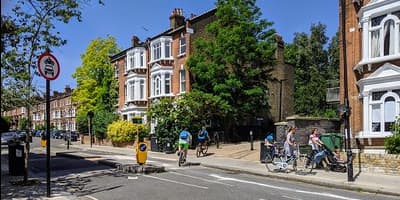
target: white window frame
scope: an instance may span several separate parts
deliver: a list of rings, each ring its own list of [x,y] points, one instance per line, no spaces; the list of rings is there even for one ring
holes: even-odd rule
[[[152,63],[156,62],[160,60],[173,60],[172,51],[172,37],[168,36],[162,36],[150,42],[150,48],[151,46],[150,53],[151,51],[150,59],[151,57],[150,63]],[[169,52],[169,55],[167,55],[167,52]]]
[[[379,67],[378,70],[373,73],[368,77],[360,80],[357,83],[360,89],[360,98],[362,98],[362,111],[363,109],[362,119],[363,127],[356,137],[361,138],[381,138],[391,136],[392,132],[388,131],[384,131],[384,102],[386,98],[392,96],[395,100],[395,116],[400,115],[400,95],[392,91],[396,90],[400,90],[400,67],[394,65],[389,63],[385,63],[385,64]],[[375,105],[380,105],[379,112],[380,124],[381,128],[380,131],[373,131],[372,126],[373,113],[372,106]],[[379,100],[373,100],[373,92],[382,92],[384,91],[388,91],[381,96]]]
[[[172,86],[173,72],[173,67],[171,66],[161,66],[157,64],[155,64],[151,67],[150,74],[150,84],[151,82],[150,93],[151,94],[150,98],[154,98],[168,96],[173,96]],[[164,83],[169,80],[169,93],[166,89],[166,84]],[[168,93],[165,92],[167,91]],[[169,79],[168,78],[169,75]]]
[[[400,1],[392,0],[388,0],[384,1],[373,2],[368,4],[359,10],[358,16],[360,20],[360,28],[362,28],[362,60],[354,67],[356,68],[368,64],[372,64],[391,60],[400,58],[400,18],[390,13],[392,13],[396,11],[400,11]],[[395,30],[394,43],[395,45],[394,54],[390,54],[385,56],[383,55],[384,49],[384,34],[383,36],[384,26],[385,22],[389,20],[394,20]],[[372,38],[372,31],[379,30],[380,39],[379,43],[380,47],[380,52],[378,57],[372,57]],[[380,25],[372,27],[372,19],[381,15],[386,15],[380,23]]]
[[[180,84],[180,93],[185,93],[186,91],[186,71],[183,67],[182,65],[181,68],[179,72]]]
[[[180,38],[179,41],[179,56],[182,56],[186,54],[186,37],[184,36]]]
[[[129,70],[138,69],[145,69],[147,64],[145,59],[146,55],[146,51],[145,48],[141,47],[137,47],[127,51],[127,58],[128,72]]]

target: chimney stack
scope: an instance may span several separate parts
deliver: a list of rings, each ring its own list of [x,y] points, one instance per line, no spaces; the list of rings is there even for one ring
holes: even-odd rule
[[[131,40],[132,44],[132,47],[137,47],[138,46],[140,41],[138,37],[134,35]]]
[[[185,17],[183,15],[183,10],[180,8],[175,8],[172,12],[169,18],[170,20],[170,28],[175,29],[179,27],[184,25],[185,23]]]
[[[279,62],[283,62],[284,60],[284,42],[282,38],[283,37],[277,34],[275,36],[276,45],[276,49],[275,56],[277,61]]]
[[[72,91],[69,85],[66,85],[64,91],[66,94],[70,94]]]

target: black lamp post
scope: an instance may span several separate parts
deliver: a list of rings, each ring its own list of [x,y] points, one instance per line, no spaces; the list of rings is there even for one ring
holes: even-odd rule
[[[89,111],[87,115],[88,115],[89,119],[89,128],[88,126],[89,131],[90,143],[90,147],[92,147],[92,140],[93,142],[92,138],[93,136],[92,131],[93,133],[92,128],[92,120],[94,115],[93,111]]]
[[[352,150],[351,149],[351,138],[349,122],[350,110],[350,108],[348,96],[348,83],[347,66],[346,39],[346,16],[345,14],[346,10],[345,5],[345,0],[341,0],[340,2],[341,10],[341,23],[342,27],[341,28],[343,55],[344,85],[344,111],[343,113],[346,138],[346,143],[347,163],[348,181],[354,181],[353,176]]]

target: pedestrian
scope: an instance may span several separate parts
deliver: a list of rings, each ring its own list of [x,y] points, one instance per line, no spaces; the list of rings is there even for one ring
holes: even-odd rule
[[[313,128],[312,131],[311,135],[309,137],[309,146],[310,144],[312,148],[311,157],[312,158],[318,153],[321,151],[324,144],[320,139],[320,134],[317,128]],[[322,162],[318,162],[320,163],[317,163],[317,168],[321,168],[323,167]],[[327,162],[323,159],[322,160],[323,162]]]
[[[286,158],[289,159],[289,157],[294,156],[294,152],[296,143],[295,144],[295,139],[294,135],[296,131],[296,127],[293,126],[288,129],[288,134],[287,132],[286,139],[284,144],[285,154]]]

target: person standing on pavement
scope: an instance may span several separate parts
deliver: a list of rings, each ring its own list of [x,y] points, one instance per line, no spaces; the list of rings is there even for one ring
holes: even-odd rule
[[[294,136],[296,129],[296,127],[290,127],[286,136],[286,139],[284,144],[285,154],[286,158],[288,158],[292,156],[294,156],[295,145],[296,145]]]
[[[181,150],[183,147],[184,149],[184,156],[186,159],[187,153],[191,139],[192,136],[191,135],[189,131],[187,131],[187,128],[183,128],[185,129],[181,131],[179,135],[178,147],[179,151],[178,152],[178,157]]]

